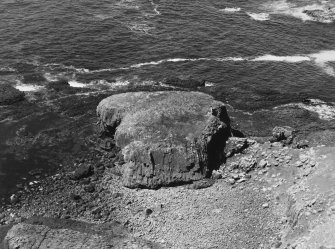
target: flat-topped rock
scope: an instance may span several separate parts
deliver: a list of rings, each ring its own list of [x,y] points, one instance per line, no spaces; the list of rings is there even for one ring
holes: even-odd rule
[[[168,91],[164,92],[136,92],[113,95],[101,101],[97,109],[100,131],[107,136],[114,136],[117,147],[121,147],[125,162],[123,166],[123,182],[125,186],[132,188],[139,187],[154,188],[199,180],[211,175],[211,170],[219,166],[223,159],[224,155],[223,149],[226,141],[230,135],[230,123],[226,108],[222,102],[216,101],[209,95],[198,92]]]

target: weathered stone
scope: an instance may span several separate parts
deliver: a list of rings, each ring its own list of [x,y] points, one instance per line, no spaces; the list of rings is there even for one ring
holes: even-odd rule
[[[239,164],[238,168],[243,171],[247,173],[249,172],[257,166],[257,162],[255,158],[251,157],[244,157],[240,159],[238,163]]]
[[[246,138],[242,138],[232,137],[228,139],[228,140],[225,147],[225,151],[226,157],[230,157],[238,153],[240,153],[244,150],[249,147],[248,139]]]
[[[8,232],[3,242],[4,249],[45,249],[50,248],[54,249],[69,248],[77,249],[82,248],[90,249],[119,248],[160,248],[159,246],[147,241],[132,238],[126,235],[125,233],[117,235],[114,234],[113,230],[104,232],[103,227],[97,228],[89,224],[81,223],[77,225],[70,220],[63,220],[61,224],[57,225],[57,221],[55,219],[56,224],[47,225],[41,224],[35,224],[21,223],[13,226]]]
[[[188,186],[188,188],[193,189],[201,189],[211,187],[215,182],[215,180],[213,179],[205,179],[197,181],[196,181],[192,183],[192,184]]]
[[[224,149],[225,143],[231,133],[229,118],[223,103],[215,100],[207,94],[196,92],[183,92],[173,91],[171,92],[141,92],[120,94],[112,96],[101,101],[97,109],[99,119],[98,123],[101,133],[107,136],[114,136],[117,147],[121,147],[125,162],[123,166],[123,182],[125,186],[131,188],[140,187],[155,188],[168,185],[196,181],[210,176],[211,171],[219,166],[224,158]]]
[[[312,10],[304,10],[303,12],[310,17],[315,21],[316,21],[324,23],[329,23],[335,21],[335,8],[333,7],[334,8],[329,7],[329,8],[318,9]]]
[[[266,167],[268,163],[266,160],[263,159],[261,160],[260,161],[258,164],[259,167],[262,168]]]
[[[18,90],[12,86],[7,84],[1,84],[0,82],[0,105],[9,105],[23,100],[25,95],[24,93]]]
[[[295,135],[294,132],[295,132],[293,128],[286,126],[282,127],[275,127],[272,132],[273,137],[272,141],[274,142],[278,142],[280,141],[284,143],[285,144],[291,144],[293,141]]]
[[[83,164],[79,166],[70,177],[73,180],[79,180],[81,179],[89,176],[92,175],[93,171],[91,165]]]
[[[85,186],[84,185],[84,189],[86,192],[93,193],[95,190],[95,185],[92,183],[89,184]]]

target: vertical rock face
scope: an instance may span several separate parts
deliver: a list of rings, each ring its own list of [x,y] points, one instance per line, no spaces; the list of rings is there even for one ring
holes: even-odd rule
[[[211,96],[197,92],[189,92],[173,91],[171,92],[137,92],[114,95],[101,101],[97,109],[99,127],[101,132],[107,136],[113,136],[117,146],[121,147],[125,162],[123,169],[123,177],[124,185],[131,188],[141,187],[154,188],[198,180],[210,175],[212,169],[216,168],[222,162],[224,154],[223,150],[226,141],[230,135],[230,121],[223,103],[214,100]]]

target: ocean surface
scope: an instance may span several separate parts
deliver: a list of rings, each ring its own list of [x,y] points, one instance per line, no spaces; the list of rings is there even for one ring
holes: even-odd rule
[[[335,23],[329,21],[317,22],[303,12],[305,10],[326,8],[334,3],[330,1],[302,0],[167,0],[103,0],[99,1],[87,0],[1,0],[0,5],[0,84],[8,83],[25,92],[41,92],[51,82],[66,78],[72,87],[80,88],[88,87],[94,90],[105,89],[121,89],[128,86],[147,86],[159,84],[172,77],[206,80],[208,88],[214,87],[222,90],[222,99],[237,109],[248,112],[290,104],[298,104],[302,107],[319,113],[320,118],[331,120],[335,119]],[[301,102],[306,98],[311,99],[312,105],[308,106]]]

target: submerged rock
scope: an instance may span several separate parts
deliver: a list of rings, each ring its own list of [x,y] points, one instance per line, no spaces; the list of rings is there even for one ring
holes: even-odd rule
[[[196,92],[185,92],[173,91],[171,92],[137,92],[114,95],[101,101],[97,109],[99,120],[98,124],[101,133],[109,137],[114,136],[116,146],[121,147],[125,162],[123,169],[123,182],[126,187],[134,188],[138,187],[155,188],[162,186],[178,184],[199,180],[210,176],[211,171],[220,165],[223,160],[225,143],[231,133],[230,122],[226,109],[223,103],[215,100],[207,94]]]
[[[0,83],[0,105],[9,105],[23,100],[25,95],[24,93],[18,90],[12,86],[7,84],[1,85]]]

